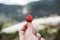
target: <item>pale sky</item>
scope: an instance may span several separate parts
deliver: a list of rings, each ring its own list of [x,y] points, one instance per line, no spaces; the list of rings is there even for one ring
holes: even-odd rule
[[[30,2],[37,1],[39,0],[0,0],[0,3],[2,3],[10,5],[13,4],[11,5],[15,4],[20,5],[25,5]]]

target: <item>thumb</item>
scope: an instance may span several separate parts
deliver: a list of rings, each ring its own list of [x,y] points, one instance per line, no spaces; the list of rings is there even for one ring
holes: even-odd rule
[[[23,40],[24,36],[24,31],[19,31],[19,40]]]
[[[33,27],[32,23],[27,23],[27,28],[25,32],[26,33],[32,33],[33,29]]]
[[[32,23],[27,23],[27,28],[32,29],[33,27]]]
[[[27,23],[27,30],[31,32],[35,35],[36,34],[36,30],[34,28],[32,23]]]

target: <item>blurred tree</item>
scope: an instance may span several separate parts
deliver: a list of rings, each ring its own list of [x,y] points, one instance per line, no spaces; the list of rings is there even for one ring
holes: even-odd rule
[[[41,36],[45,38],[45,37],[50,34],[47,32],[47,28],[43,29],[45,30],[41,30],[38,32],[42,35]]]
[[[54,39],[55,40],[60,40],[60,28],[59,28],[57,33]]]
[[[2,39],[2,35],[1,31],[3,27],[3,24],[0,24],[0,40]]]
[[[60,2],[59,0],[39,0],[41,1],[33,2],[32,2],[26,5],[30,5],[30,11],[29,9],[31,15],[32,14],[34,16],[43,17],[44,16],[48,16],[52,14],[56,14],[60,15],[60,4],[59,6]]]

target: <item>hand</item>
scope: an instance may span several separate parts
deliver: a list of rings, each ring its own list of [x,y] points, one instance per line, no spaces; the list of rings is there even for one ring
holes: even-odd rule
[[[45,40],[45,39],[41,37],[41,35],[34,30],[32,23],[29,23],[25,24],[23,28],[19,31],[19,36],[20,40]]]

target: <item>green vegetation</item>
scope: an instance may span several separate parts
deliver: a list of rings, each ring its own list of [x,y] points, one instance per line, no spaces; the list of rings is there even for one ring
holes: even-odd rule
[[[60,38],[60,30],[57,26],[53,28],[50,26],[46,27],[45,25],[46,28],[44,29],[39,31],[39,32],[41,35],[41,36],[47,40],[48,39],[56,40],[60,40],[59,36]],[[14,33],[2,33],[1,31],[4,27],[4,26],[8,27],[9,25],[8,24],[12,25],[9,23],[5,23],[7,24],[1,24],[0,27],[0,40],[19,40],[19,32],[18,31]],[[58,31],[56,32],[52,32],[51,30],[53,29],[58,29]]]

